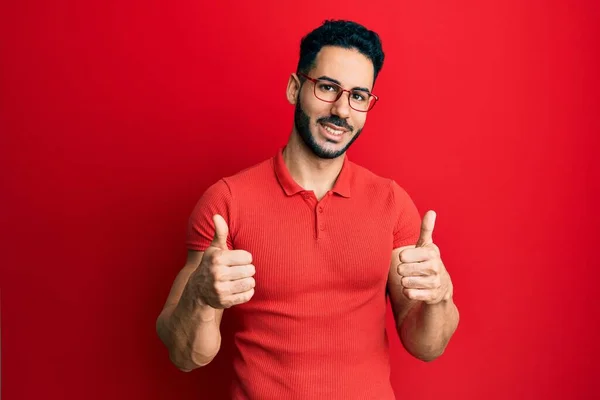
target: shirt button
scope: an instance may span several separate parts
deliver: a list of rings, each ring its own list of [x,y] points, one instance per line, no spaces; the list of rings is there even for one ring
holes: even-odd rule
[[[321,224],[319,227],[320,230],[323,231],[325,230],[324,226]]]
[[[319,205],[318,210],[321,214],[323,212],[323,208],[324,207],[320,206]]]

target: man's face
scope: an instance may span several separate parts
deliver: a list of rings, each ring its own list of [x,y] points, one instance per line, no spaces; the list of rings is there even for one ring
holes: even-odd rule
[[[329,159],[336,158],[342,155],[358,137],[366,121],[367,113],[351,109],[348,100],[349,93],[344,92],[336,102],[328,103],[317,99],[314,94],[314,83],[308,80],[304,80],[297,97],[294,120],[296,130],[308,148],[319,158]],[[367,88],[370,92],[373,86],[374,68],[370,60],[356,50],[330,46],[326,46],[321,49],[315,60],[315,67],[306,74],[312,78],[330,80],[345,89]]]

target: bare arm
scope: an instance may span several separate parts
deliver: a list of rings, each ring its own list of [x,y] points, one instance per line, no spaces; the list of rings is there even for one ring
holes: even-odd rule
[[[215,309],[198,301],[196,296],[192,291],[190,287],[186,286],[191,274],[200,266],[204,252],[189,251],[186,264],[178,274],[172,286],[164,307],[157,320],[156,327],[158,335],[168,349],[171,361],[180,369],[187,372],[207,364],[214,358],[220,349],[221,337],[219,328],[223,313],[223,309]]]
[[[458,324],[459,316],[458,310],[452,299],[452,284],[448,289],[440,300],[430,304],[424,301],[411,299],[405,295],[406,288],[402,283],[403,276],[399,274],[400,254],[402,250],[409,248],[415,248],[415,246],[408,246],[396,249],[392,253],[391,263],[388,280],[388,290],[395,319],[397,332],[404,347],[410,354],[424,361],[430,361],[440,356],[444,351]],[[443,273],[447,274],[444,268]]]
[[[219,351],[221,342],[220,325],[223,309],[247,302],[253,297],[255,282],[253,277],[255,270],[250,252],[242,250],[229,250],[227,245],[228,227],[222,216],[214,214],[215,234],[212,242],[204,252],[189,251],[186,264],[175,279],[164,307],[156,322],[157,333],[168,349],[171,360],[180,370],[187,371],[209,364]]]

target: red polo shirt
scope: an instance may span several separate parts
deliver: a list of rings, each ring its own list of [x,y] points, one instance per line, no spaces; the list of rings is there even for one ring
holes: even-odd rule
[[[214,234],[212,216],[218,212],[229,224],[229,248],[248,250],[253,256],[256,286],[254,297],[248,302],[226,310],[227,318],[236,318],[234,371],[236,375],[231,394],[233,399],[309,399],[378,400],[395,399],[389,379],[390,372],[385,324],[386,302],[386,286],[392,250],[397,247],[417,243],[420,227],[420,215],[407,193],[392,180],[380,177],[346,159],[333,188],[319,202],[312,191],[305,190],[292,179],[279,150],[273,158],[217,182],[204,193],[190,217],[187,243],[188,249],[204,251],[212,241]]]

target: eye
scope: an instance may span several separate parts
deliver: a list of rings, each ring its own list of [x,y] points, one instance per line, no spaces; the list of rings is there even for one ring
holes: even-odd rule
[[[354,91],[353,93],[352,91],[352,99],[357,102],[362,102],[367,101],[368,97],[370,97],[366,93],[358,91]]]
[[[337,91],[337,88],[334,86],[329,84],[323,83],[322,82],[319,86],[320,90],[327,91]]]

